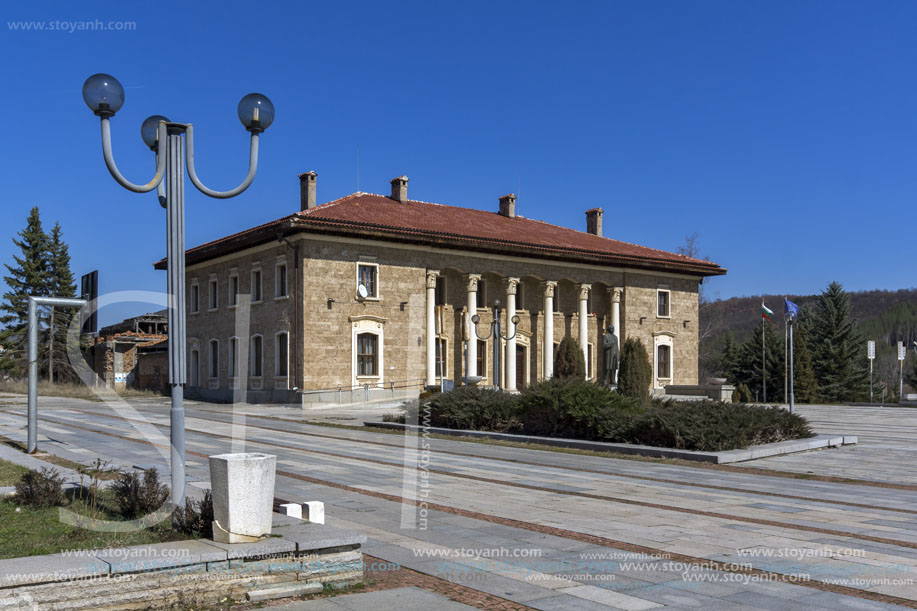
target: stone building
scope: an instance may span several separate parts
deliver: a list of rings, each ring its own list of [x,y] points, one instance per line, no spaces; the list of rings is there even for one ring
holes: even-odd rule
[[[317,206],[315,172],[301,174],[301,211],[187,251],[189,390],[208,400],[302,401],[303,392],[327,389],[417,387],[470,376],[483,376],[482,386],[495,384],[495,349],[501,363],[496,372],[498,385],[510,391],[552,376],[554,349],[564,336],[579,340],[591,379],[601,373],[601,336],[606,325],[613,324],[620,341],[638,336],[647,348],[654,368],[653,386],[697,384],[698,288],[704,277],[726,273],[718,264],[602,237],[602,209],[586,210],[586,233],[517,215],[516,196],[504,195],[494,213],[408,199],[408,177],[393,178],[389,196],[360,192]],[[504,339],[489,336],[497,301]],[[475,331],[469,320],[474,313],[481,317]]]
[[[87,361],[102,383],[110,388],[118,389],[131,388],[161,392],[168,390],[167,356],[168,352],[168,324],[166,312],[162,311],[130,318],[101,329],[86,353]]]

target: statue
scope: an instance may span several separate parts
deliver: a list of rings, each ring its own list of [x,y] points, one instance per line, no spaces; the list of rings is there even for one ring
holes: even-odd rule
[[[604,375],[604,385],[613,388],[617,386],[617,373],[619,358],[619,350],[618,339],[614,333],[614,326],[608,326],[603,337]]]

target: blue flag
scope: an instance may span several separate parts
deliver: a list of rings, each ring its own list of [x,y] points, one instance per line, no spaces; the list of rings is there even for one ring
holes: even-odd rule
[[[794,303],[785,298],[785,314],[792,318],[798,316],[798,306]]]

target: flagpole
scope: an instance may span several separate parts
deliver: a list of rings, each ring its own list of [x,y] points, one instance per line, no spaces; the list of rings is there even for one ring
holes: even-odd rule
[[[784,315],[785,339],[785,354],[784,358],[785,364],[785,374],[784,397],[784,403],[788,402],[788,365],[787,361],[788,341],[788,328],[786,306],[787,297],[785,294]]]
[[[762,312],[762,381],[763,403],[767,403],[766,386],[766,346],[765,325],[766,315]],[[763,308],[763,301],[762,306]]]
[[[791,315],[789,322],[789,402],[789,409],[790,413],[794,413],[794,405],[795,401],[794,394],[793,369],[793,322],[795,317]]]

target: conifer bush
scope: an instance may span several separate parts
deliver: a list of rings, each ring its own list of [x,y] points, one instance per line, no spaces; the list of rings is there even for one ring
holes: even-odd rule
[[[649,394],[649,390],[652,380],[652,368],[646,348],[639,338],[628,338],[624,343],[621,351],[618,381],[618,391],[625,396],[642,401],[647,401]]]
[[[586,368],[582,349],[577,341],[571,337],[566,337],[560,342],[555,356],[554,369],[554,377],[559,378],[573,378],[584,381]]]
[[[522,424],[518,417],[518,409],[516,396],[490,389],[466,388],[458,388],[452,391],[435,395],[430,402],[430,426],[470,430],[489,430],[499,432],[512,432],[521,430]]]
[[[157,469],[152,468],[143,472],[142,478],[135,472],[122,473],[117,480],[113,482],[111,487],[122,516],[128,519],[133,519],[149,514],[163,506],[170,494],[168,486],[161,484]]]
[[[39,471],[31,470],[24,474],[15,487],[16,492],[15,497],[16,502],[24,505],[37,508],[58,506],[64,504],[63,479],[60,473],[54,470],[43,466]]]

